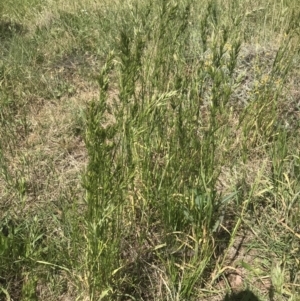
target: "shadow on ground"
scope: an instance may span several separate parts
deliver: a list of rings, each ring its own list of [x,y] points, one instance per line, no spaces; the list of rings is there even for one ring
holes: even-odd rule
[[[10,39],[15,35],[13,34],[18,34],[18,35],[26,33],[26,29],[24,28],[22,24],[17,23],[9,21],[4,21],[0,19],[0,40],[9,39]]]
[[[228,293],[225,297],[224,301],[260,301],[258,297],[254,295],[255,294],[248,290],[246,290],[238,293],[234,293],[230,295]]]

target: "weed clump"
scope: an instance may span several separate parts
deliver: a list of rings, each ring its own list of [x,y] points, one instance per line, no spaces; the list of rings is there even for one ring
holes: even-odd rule
[[[299,272],[298,228],[299,206],[299,123],[297,119],[298,33],[296,1],[267,3],[208,0],[197,3],[189,0],[177,1],[104,1],[97,3],[86,0],[51,4],[37,1],[23,2],[14,8],[0,3],[0,102],[0,204],[3,208],[0,219],[0,292],[5,299],[40,300],[76,299],[91,300],[179,300],[255,298],[263,299],[266,292],[275,297],[291,300],[297,296]],[[11,21],[4,20],[10,14]]]

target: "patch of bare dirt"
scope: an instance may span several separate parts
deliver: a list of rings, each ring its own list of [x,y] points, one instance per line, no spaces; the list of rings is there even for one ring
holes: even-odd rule
[[[269,297],[272,293],[272,283],[269,275],[269,271],[267,267],[264,267],[261,259],[262,253],[255,248],[251,248],[251,243],[257,239],[250,230],[245,229],[239,232],[231,246],[223,252],[225,257],[220,271],[215,271],[212,276],[214,285],[214,288],[221,292],[231,291],[224,300],[224,295],[213,296],[207,300],[213,301],[230,300],[245,300],[243,299],[238,299],[237,296],[247,296],[246,291],[248,291],[250,295],[263,297],[265,300],[269,300]],[[253,299],[244,299],[248,301]],[[232,297],[229,297],[231,293]]]

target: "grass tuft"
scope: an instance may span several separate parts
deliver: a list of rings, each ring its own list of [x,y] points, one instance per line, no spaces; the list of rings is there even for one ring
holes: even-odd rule
[[[14,1],[0,3],[0,206],[0,300],[233,300],[240,298],[258,300],[297,300],[299,293],[299,186],[300,180],[299,125],[299,6],[297,1],[234,1],[208,0],[197,3],[189,0],[119,1],[64,1]]]

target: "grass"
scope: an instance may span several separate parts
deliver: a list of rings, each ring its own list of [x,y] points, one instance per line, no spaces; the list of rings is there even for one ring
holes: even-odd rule
[[[228,1],[207,0],[198,3],[189,0],[175,1],[70,1],[10,1],[0,4],[0,205],[0,300],[196,300],[299,300],[299,189],[300,185],[299,122],[299,8],[296,1],[238,1],[233,4]]]

